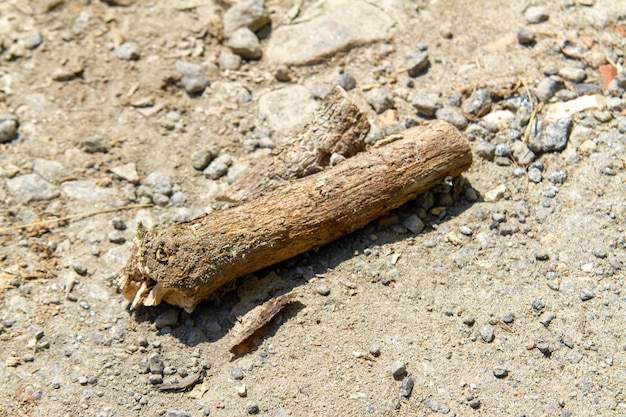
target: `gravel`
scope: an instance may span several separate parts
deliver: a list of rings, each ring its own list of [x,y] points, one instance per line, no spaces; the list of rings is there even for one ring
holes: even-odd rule
[[[495,337],[493,327],[490,325],[485,325],[481,327],[480,328],[479,332],[482,339],[484,341],[487,343],[492,343]]]
[[[500,367],[496,367],[493,371],[493,375],[497,378],[499,379],[503,379],[507,377],[509,373],[507,369]]]
[[[416,77],[418,76],[427,69],[430,63],[429,56],[427,52],[422,52],[418,53],[412,52],[406,52],[406,65],[407,73],[412,77]]]
[[[531,6],[526,9],[524,13],[525,18],[529,24],[537,24],[549,20],[549,14],[547,10],[544,6]]]
[[[518,42],[522,45],[532,45],[535,41],[535,33],[531,29],[524,27],[523,27],[518,30],[517,35]]]
[[[468,124],[468,120],[459,109],[454,108],[450,107],[444,107],[437,110],[435,114],[437,119],[446,121],[454,126],[460,130],[465,130]]]
[[[0,112],[0,143],[6,143],[11,141],[15,138],[17,134],[18,122],[17,117],[13,115],[8,113]]]
[[[539,321],[543,326],[548,327],[550,324],[557,316],[556,312],[550,311],[546,311],[539,317]]]
[[[367,101],[377,114],[383,113],[386,110],[394,108],[394,101],[392,95],[390,95],[386,89],[382,88],[375,88],[369,92],[367,97]]]
[[[491,92],[487,89],[476,89],[463,105],[463,112],[471,114],[477,114],[487,106],[491,105]]]
[[[230,372],[231,377],[235,379],[236,380],[242,380],[244,377],[243,370],[239,367],[234,367],[236,368],[232,368]]]
[[[401,381],[407,376],[407,372],[406,365],[402,362],[396,362],[392,365],[391,372],[391,373],[393,377],[396,381]]]
[[[131,61],[135,61],[140,59],[140,48],[136,43],[132,42],[125,42],[117,46],[113,51],[113,55],[117,58],[122,60]]]
[[[410,397],[414,386],[414,382],[413,378],[407,376],[402,380],[401,389],[401,395],[406,398]]]
[[[348,73],[342,73],[331,81],[331,86],[338,85],[346,91],[352,90],[357,87],[357,82],[354,76]]]
[[[416,110],[418,115],[426,117],[431,117],[435,116],[437,110],[441,108],[442,106],[439,94],[427,92],[428,91],[418,91],[415,95],[412,101],[412,105]]]

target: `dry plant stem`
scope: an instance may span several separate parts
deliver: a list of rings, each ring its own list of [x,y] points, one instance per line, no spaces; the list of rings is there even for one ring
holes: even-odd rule
[[[244,174],[221,194],[217,197],[217,201],[238,202],[254,199],[291,181],[320,171],[330,165],[330,158],[333,152],[349,158],[364,149],[364,140],[370,128],[367,117],[339,86],[335,86],[327,96],[322,107],[317,113],[313,121],[289,141]]]
[[[136,239],[134,251],[123,273],[121,285],[125,295],[133,304],[156,305],[163,301],[182,307],[190,313],[200,301],[217,289],[237,278],[323,245],[363,227],[372,221],[443,181],[446,176],[456,177],[468,168],[472,161],[471,151],[466,141],[457,129],[444,121],[435,121],[404,131],[403,137],[383,146],[360,153],[336,166],[292,182],[259,198],[222,211],[217,211],[190,222],[148,230],[140,226]]]

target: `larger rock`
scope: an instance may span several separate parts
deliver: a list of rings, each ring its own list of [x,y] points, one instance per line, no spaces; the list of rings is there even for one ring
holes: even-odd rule
[[[4,143],[8,142],[12,140],[16,137],[17,133],[18,122],[17,117],[11,114],[7,113],[0,113],[0,143]]]
[[[21,203],[26,204],[36,201],[51,200],[59,195],[58,189],[51,184],[41,178],[36,174],[30,174],[22,175],[6,180],[7,188],[10,194],[20,201]]]
[[[293,85],[263,94],[259,99],[259,112],[261,117],[266,119],[270,126],[274,129],[280,132],[288,132],[304,123],[317,107],[316,101],[312,98],[308,89],[299,85]]]
[[[53,160],[49,160],[37,158],[33,162],[33,171],[38,175],[47,181],[56,182],[61,180],[69,176],[69,173],[66,169],[60,162]]]
[[[289,65],[304,65],[321,62],[339,52],[349,50],[354,47],[385,39],[393,22],[389,16],[376,7],[364,1],[358,0],[326,0],[318,7],[311,11],[307,11],[301,19],[302,23],[282,26],[278,28],[272,33],[265,55],[268,62],[272,65],[284,64]]]
[[[270,23],[270,16],[268,11],[264,6],[264,0],[245,0],[237,3],[225,12],[223,21],[225,34],[228,38],[238,29],[244,27],[249,29],[254,32],[255,32]]]
[[[236,54],[245,59],[259,59],[262,55],[262,51],[257,36],[249,29],[244,27],[236,30],[226,44]]]

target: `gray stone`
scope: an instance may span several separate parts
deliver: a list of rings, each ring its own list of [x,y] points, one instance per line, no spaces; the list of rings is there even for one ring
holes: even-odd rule
[[[388,93],[386,89],[382,88],[373,88],[369,93],[367,99],[369,105],[374,109],[377,114],[383,113],[385,111],[389,109],[394,108],[394,104],[393,97]]]
[[[533,308],[534,309],[538,311],[543,309],[544,307],[545,309],[545,303],[544,301],[539,299],[534,299],[531,304]]]
[[[378,124],[371,120],[370,121],[370,129],[364,140],[365,143],[369,145],[376,143],[378,140],[382,139],[383,135],[382,129],[378,126]]]
[[[123,234],[118,231],[112,231],[114,232],[110,232],[107,236],[108,240],[112,243],[118,244],[122,244],[126,242],[126,240]]]
[[[230,166],[226,175],[227,181],[230,184],[234,183],[248,168],[248,165],[243,163],[235,163]]]
[[[270,15],[268,11],[264,6],[264,0],[244,0],[236,3],[224,13],[223,21],[225,36],[230,37],[237,29],[244,27],[255,32],[270,23]]]
[[[159,374],[159,375],[163,374],[164,367],[164,363],[163,362],[158,355],[154,354],[149,359],[148,364],[149,372],[153,374]]]
[[[215,158],[207,167],[203,172],[205,177],[209,179],[216,180],[226,174],[228,170],[232,163],[232,158],[228,154],[224,154]]]
[[[473,147],[475,154],[479,157],[486,160],[491,161],[494,159],[496,146],[486,141],[480,141]]]
[[[439,94],[426,92],[427,91],[418,91],[413,98],[412,103],[413,106],[416,110],[418,115],[427,117],[431,117],[435,116],[436,111],[442,107],[442,105]]]
[[[179,311],[180,310],[172,308],[163,312],[157,316],[154,322],[157,329],[161,329],[167,326],[172,326],[176,325],[178,321]]]
[[[535,94],[540,101],[545,102],[549,101],[554,95],[558,91],[564,88],[564,84],[562,80],[552,77],[548,77],[540,81],[535,90]]]
[[[548,327],[552,321],[556,318],[557,314],[553,311],[546,311],[539,317],[539,321],[543,326]]]
[[[49,160],[37,158],[33,162],[33,172],[35,173],[45,180],[51,182],[57,182],[69,176],[69,173],[66,169],[60,162],[53,160]]]
[[[582,289],[580,295],[580,299],[583,301],[587,301],[592,299],[595,297],[594,293],[588,290],[584,289]]]
[[[260,410],[258,404],[255,402],[248,402],[246,405],[246,412],[249,414],[258,414]]]
[[[527,8],[524,13],[524,17],[526,18],[527,22],[531,24],[535,24],[543,22],[549,19],[549,15],[546,8],[542,6],[533,6]]]
[[[241,57],[238,55],[231,52],[225,51],[221,51],[218,60],[220,69],[225,70],[238,70],[241,65]]]
[[[410,397],[414,386],[414,382],[413,378],[406,376],[402,381],[401,390],[402,388],[401,394],[403,397],[408,398]]]
[[[38,31],[35,31],[24,37],[24,38],[20,39],[20,44],[23,46],[27,49],[31,50],[37,48],[43,41],[41,35]]]
[[[143,180],[142,184],[146,187],[150,189],[154,193],[159,193],[168,196],[172,196],[172,187],[170,179],[168,176],[158,171],[153,171]]]
[[[329,287],[327,285],[323,284],[319,286],[315,290],[319,295],[326,296],[330,295],[331,291]]]
[[[190,413],[174,409],[172,409],[168,411],[168,417],[192,417],[192,415]]]
[[[498,157],[510,157],[512,152],[511,148],[508,143],[500,143],[496,145],[494,154]]]
[[[348,73],[343,72],[331,81],[331,86],[338,85],[344,89],[345,91],[349,91],[355,88],[357,84],[355,77]]]
[[[6,143],[14,139],[17,135],[18,122],[17,117],[13,115],[8,113],[0,112],[0,143]]]
[[[7,191],[22,204],[27,204],[36,201],[44,201],[53,199],[59,196],[59,191],[55,186],[44,180],[35,173],[31,174],[20,175],[6,180]]]
[[[156,205],[160,207],[164,207],[168,205],[170,201],[169,197],[163,194],[159,193],[153,193],[152,198],[152,202]]]
[[[422,220],[415,214],[411,214],[410,216],[405,219],[402,223],[403,226],[410,231],[415,234],[419,234],[420,233],[424,230],[425,226]]]
[[[132,42],[125,42],[117,46],[113,51],[113,55],[118,59],[130,61],[131,60],[140,60],[140,48],[136,43]]]
[[[303,86],[294,84],[261,95],[259,99],[259,111],[260,117],[265,119],[271,127],[279,133],[288,133],[308,120],[317,107],[316,103],[308,89]]]
[[[118,217],[114,217],[111,222],[114,229],[119,230],[121,231],[126,230],[127,227],[126,224],[122,218]]]
[[[115,178],[119,179],[124,180],[132,184],[139,184],[139,176],[137,172],[136,164],[132,162],[127,164],[118,166],[111,168],[111,172],[113,173]]]
[[[107,153],[109,150],[109,145],[102,139],[98,137],[89,137],[82,140],[80,145],[81,149],[85,152],[90,154],[99,153]]]
[[[472,327],[475,323],[475,318],[471,316],[466,316],[468,317],[463,318],[462,323],[463,321],[463,324],[469,327]]]
[[[533,162],[536,157],[535,153],[531,151],[528,147],[525,142],[521,141],[514,141],[511,147],[513,159],[520,165],[525,166]]]
[[[236,30],[225,44],[235,53],[245,59],[252,60],[260,59],[262,55],[262,51],[260,45],[258,37],[250,29],[243,27]]]
[[[181,74],[181,83],[186,92],[192,95],[199,94],[204,91],[204,90],[208,84],[208,79],[204,70],[201,65],[182,60],[177,60],[174,65],[176,70]]]
[[[508,375],[508,370],[504,368],[500,367],[498,367],[493,370],[493,372],[494,376],[499,379],[502,379],[507,377]]]
[[[191,158],[193,168],[199,171],[203,171],[215,157],[216,155],[214,151],[209,149],[205,149],[194,152]]]
[[[522,45],[529,45],[535,42],[535,34],[531,29],[524,27],[523,27],[518,30],[517,35],[518,42]]]
[[[265,57],[270,65],[284,64],[289,65],[304,65],[322,62],[327,58],[334,56],[337,52],[349,50],[357,46],[368,44],[386,38],[393,23],[392,19],[380,9],[362,0],[327,0],[303,12],[299,23],[280,26],[273,31],[266,49]],[[367,24],[353,24],[356,22],[367,22]]]
[[[531,166],[528,171],[528,180],[534,183],[540,183],[542,180],[542,171],[536,167]]]
[[[552,350],[548,344],[549,343],[543,342],[538,342],[536,346],[539,351],[545,355],[550,355],[552,352]]]
[[[542,151],[547,152],[562,151],[566,147],[572,122],[572,118],[565,118],[557,121],[546,126],[543,134],[542,143]]]
[[[232,371],[230,372],[231,376],[232,377],[236,380],[241,380],[245,377],[244,376],[242,369],[240,367],[236,367],[230,370]]]
[[[548,174],[546,178],[551,182],[555,184],[560,184],[564,183],[567,178],[567,174],[564,170],[560,169],[556,169],[554,170],[553,170],[549,173]]]
[[[292,77],[292,75],[290,69],[286,65],[282,64],[281,64],[279,65],[278,65],[274,72],[274,76],[277,81],[282,82],[287,82],[291,81]]]
[[[406,63],[406,67],[408,75],[412,77],[416,77],[426,69],[430,64],[429,60],[429,56],[427,52],[416,53],[412,52],[408,52],[406,55],[407,58]]]
[[[369,348],[369,350],[370,354],[375,357],[379,357],[381,353],[380,349],[378,346],[374,345]]]
[[[480,335],[483,341],[487,343],[489,343],[493,342],[494,338],[495,338],[494,331],[491,325],[483,325],[479,330]]]
[[[455,126],[458,130],[463,130],[467,127],[468,123],[467,119],[459,109],[448,107],[444,107],[437,110],[435,115],[437,119],[443,120]]]
[[[489,90],[485,89],[476,89],[464,104],[463,109],[465,113],[477,114],[484,108],[491,104],[491,94]]]
[[[163,380],[162,376],[158,375],[150,375],[148,379],[151,385],[159,385],[163,383]]]
[[[392,365],[392,367],[391,371],[393,378],[397,381],[402,381],[407,375],[406,365],[402,362],[397,362]]]
[[[564,67],[559,70],[558,75],[564,79],[575,83],[579,83],[583,82],[586,78],[586,74],[584,68],[568,67]]]

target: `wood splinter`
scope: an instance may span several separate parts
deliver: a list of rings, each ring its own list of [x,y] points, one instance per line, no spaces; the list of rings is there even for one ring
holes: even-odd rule
[[[441,183],[447,176],[456,177],[470,167],[472,158],[468,143],[457,129],[443,121],[434,121],[407,130],[395,141],[360,153],[333,167],[329,167],[317,173],[294,180],[257,198],[228,209],[213,212],[192,221],[148,230],[140,225],[129,261],[122,273],[121,286],[126,298],[132,301],[133,308],[139,305],[154,306],[164,301],[192,312],[199,302],[224,285],[240,277],[328,243],[363,227],[372,221]]]

